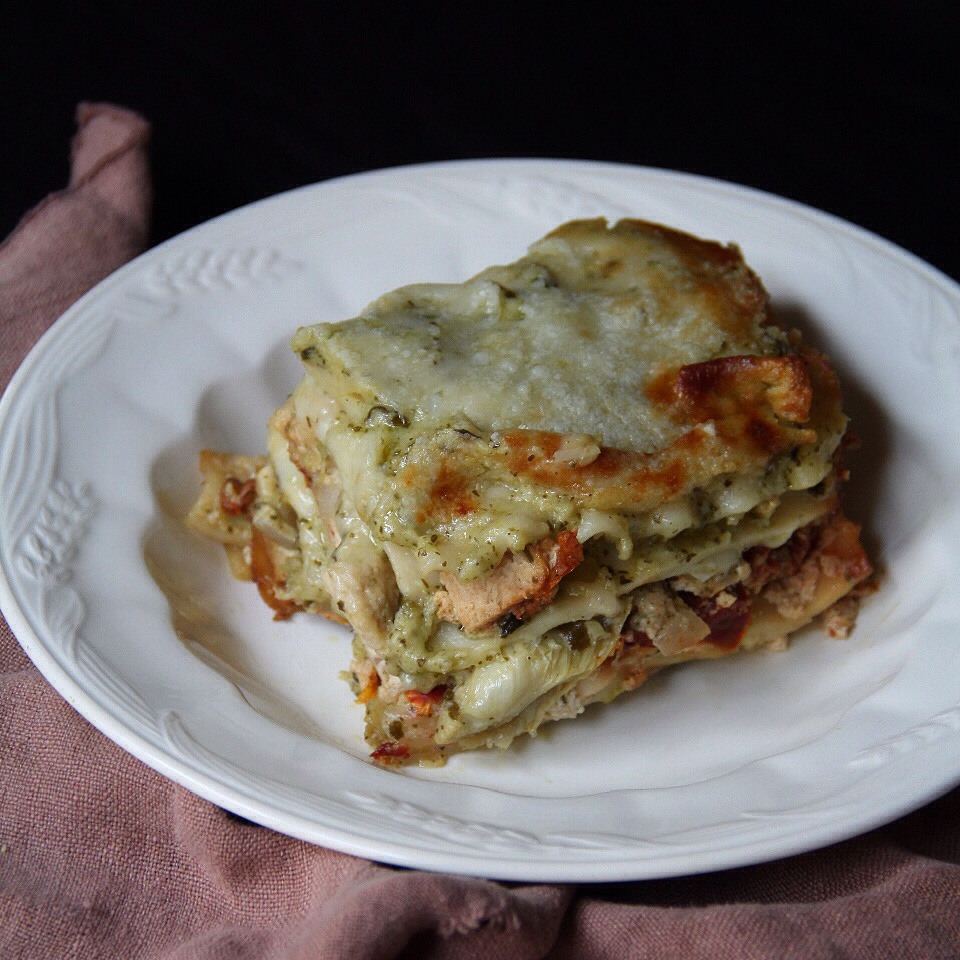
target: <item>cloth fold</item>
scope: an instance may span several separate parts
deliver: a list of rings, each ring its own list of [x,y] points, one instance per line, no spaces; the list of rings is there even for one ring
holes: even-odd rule
[[[117,747],[82,718],[43,680],[0,619],[0,956],[195,960],[221,958],[511,958],[668,958],[877,957],[960,957],[960,792],[880,831],[801,857],[713,875],[643,883],[584,886],[517,884],[391,868],[301,842],[234,817],[162,777]],[[79,106],[69,185],[30,211],[0,248],[0,389],[44,330],[81,294],[147,246],[151,203],[148,122],[128,110],[105,103]]]
[[[0,388],[4,387],[25,353],[59,315],[95,283],[143,250],[147,242],[151,205],[151,186],[148,161],[149,126],[145,120],[130,112],[110,105],[81,104],[77,111],[78,130],[72,145],[70,184],[65,190],[51,195],[26,215],[0,247]]]

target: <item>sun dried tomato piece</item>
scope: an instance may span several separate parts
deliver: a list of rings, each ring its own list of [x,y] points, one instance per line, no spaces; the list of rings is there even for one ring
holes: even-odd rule
[[[237,515],[245,512],[254,503],[256,496],[256,483],[255,478],[250,478],[244,482],[234,477],[227,477],[220,488],[219,501],[221,510],[228,515]]]
[[[404,696],[414,709],[417,716],[429,716],[433,707],[442,701],[446,688],[444,684],[439,684],[426,693],[415,690],[408,690],[404,692]]]
[[[698,597],[689,593],[680,593],[681,598],[708,627],[711,632],[703,641],[726,650],[731,650],[737,647],[742,638],[750,619],[750,599],[746,591],[740,585],[723,593],[727,597],[734,596],[732,602],[721,603],[714,597]]]
[[[409,758],[409,749],[407,745],[393,741],[385,741],[378,746],[371,752],[370,756],[373,760],[388,762],[392,760],[405,759]]]
[[[620,635],[620,639],[623,645],[641,648],[655,648],[653,641],[644,631],[627,627],[622,630]]]

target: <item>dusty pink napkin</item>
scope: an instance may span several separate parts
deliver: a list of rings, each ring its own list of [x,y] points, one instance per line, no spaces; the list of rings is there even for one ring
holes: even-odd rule
[[[832,848],[776,863],[700,877],[592,887],[506,884],[385,867],[306,844],[239,820],[166,780],[125,753],[88,724],[43,680],[0,619],[0,958],[207,960],[242,958],[510,958],[772,958],[776,957],[941,958],[960,957],[960,793],[955,793],[894,825]],[[35,207],[0,248],[0,388],[46,327],[79,295],[146,246],[149,216],[148,127],[143,119],[115,106],[85,103],[78,110],[70,186]]]

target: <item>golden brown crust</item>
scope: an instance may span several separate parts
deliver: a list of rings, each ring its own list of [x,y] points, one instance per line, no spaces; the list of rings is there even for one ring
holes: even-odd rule
[[[251,547],[251,576],[256,584],[262,600],[274,611],[274,620],[286,620],[304,607],[296,601],[282,596],[283,581],[277,570],[272,553],[270,541],[256,527],[252,527],[250,543]]]
[[[429,467],[421,463],[398,474],[399,483],[426,492],[416,518],[423,526],[472,513],[481,506],[476,494],[476,479],[492,467],[570,497],[591,508],[645,510],[730,473],[760,473],[773,458],[813,444],[841,418],[838,380],[827,359],[814,351],[805,349],[783,356],[734,355],[663,371],[648,385],[647,392],[657,408],[680,425],[682,432],[670,444],[651,452],[623,450],[603,445],[595,456],[582,462],[562,455],[569,435],[534,429],[505,430],[495,438],[474,438],[438,455]]]
[[[508,614],[519,620],[526,619],[553,599],[560,581],[583,561],[583,549],[573,531],[561,531],[556,538],[547,538],[517,554],[507,553],[495,569],[464,584],[453,573],[442,573],[440,578],[444,588],[435,596],[438,617],[461,624],[467,631],[476,631],[489,626],[495,621]]]

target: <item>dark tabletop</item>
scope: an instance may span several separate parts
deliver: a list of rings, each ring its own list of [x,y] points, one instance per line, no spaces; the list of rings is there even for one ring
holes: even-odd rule
[[[609,4],[356,4],[349,15],[323,2],[271,4],[99,3],[20,4],[5,13],[0,36],[0,235],[5,235],[25,210],[65,181],[74,105],[81,100],[108,100],[139,110],[153,123],[156,198],[154,242],[234,207],[292,187],[352,172],[414,162],[492,156],[558,157],[621,161],[697,173],[757,187],[830,211],[906,247],[956,278],[960,276],[958,164],[960,160],[960,90],[952,63],[960,20],[947,3],[751,4],[633,3],[618,13]]]

